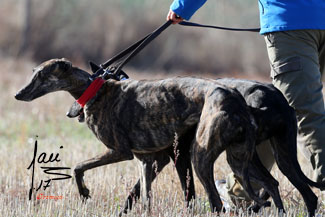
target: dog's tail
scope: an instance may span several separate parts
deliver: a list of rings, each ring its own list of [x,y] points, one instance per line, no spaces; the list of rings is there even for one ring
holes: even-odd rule
[[[276,137],[271,138],[272,149],[276,149],[276,152],[283,152],[282,156],[287,156],[290,163],[295,171],[297,176],[303,181],[310,186],[318,188],[322,190],[325,189],[325,182],[319,183],[313,181],[306,176],[303,172],[298,161],[297,156],[297,121],[295,111],[292,107],[288,106],[284,107],[285,106],[277,106],[282,111],[277,111],[275,114],[273,110],[268,111],[268,108],[267,110],[251,108],[251,112],[255,113],[254,117],[259,117],[263,120],[268,122],[272,126],[277,126],[277,130]],[[283,101],[283,104],[287,104],[284,98],[280,98],[276,103]],[[284,141],[289,144],[283,144]],[[280,115],[285,114],[287,115]]]
[[[318,188],[322,190],[324,190],[325,188],[325,182],[317,182],[313,181],[306,176],[303,172],[298,161],[297,156],[297,152],[296,152],[291,155],[291,160],[300,178],[301,176],[302,180],[306,182],[309,186]]]
[[[324,190],[325,188],[325,182],[315,182],[311,180],[307,177],[306,177],[304,173],[302,173],[302,175],[304,179],[307,183],[309,185],[313,187],[320,188],[318,189]]]
[[[325,188],[325,182],[315,182],[308,178],[303,172],[298,161],[297,156],[297,145],[295,145],[293,146],[293,144],[297,144],[297,139],[296,133],[293,133],[290,135],[295,135],[295,138],[294,138],[296,142],[295,143],[291,143],[292,145],[293,147],[290,147],[292,152],[292,154],[290,154],[291,160],[293,164],[294,168],[295,167],[298,174],[309,186],[318,188],[324,190]],[[292,111],[290,112],[291,114],[290,123],[292,123],[292,127],[294,124],[295,128],[291,130],[293,130],[296,132],[297,132],[297,122],[294,110],[292,107],[290,107],[288,108]]]

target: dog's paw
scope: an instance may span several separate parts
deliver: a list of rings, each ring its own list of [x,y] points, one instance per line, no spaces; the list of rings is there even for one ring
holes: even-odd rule
[[[251,212],[258,213],[261,208],[261,206],[257,204],[253,204],[255,205],[250,206],[248,209],[251,214]]]
[[[267,201],[261,206],[257,204],[255,204],[249,207],[248,210],[251,212],[258,213],[261,208],[264,207],[269,207],[271,206],[271,202],[269,201]]]
[[[80,192],[82,199],[83,200],[81,201],[86,202],[86,200],[91,198],[91,196],[89,194],[90,191],[86,188],[83,188],[81,194]]]
[[[263,205],[263,207],[271,207],[271,202],[270,201],[266,201]]]

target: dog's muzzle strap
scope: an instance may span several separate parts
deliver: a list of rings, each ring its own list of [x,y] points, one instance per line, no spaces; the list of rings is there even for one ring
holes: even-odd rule
[[[105,80],[101,78],[96,78],[85,91],[82,95],[77,101],[78,104],[83,108],[89,100],[95,96],[98,91],[102,86],[105,81]]]

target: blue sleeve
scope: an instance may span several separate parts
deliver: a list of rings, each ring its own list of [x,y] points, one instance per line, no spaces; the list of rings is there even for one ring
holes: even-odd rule
[[[171,10],[181,17],[187,20],[189,20],[194,13],[207,1],[205,0],[174,0],[170,7]]]

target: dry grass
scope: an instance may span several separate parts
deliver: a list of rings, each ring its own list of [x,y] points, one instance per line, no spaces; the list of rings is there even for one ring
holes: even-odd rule
[[[1,72],[0,89],[0,114],[1,118],[0,125],[0,163],[1,167],[0,180],[1,195],[0,200],[0,216],[116,216],[128,193],[138,178],[138,172],[136,160],[119,163],[90,170],[85,173],[85,181],[90,190],[92,198],[86,204],[82,204],[79,196],[74,178],[69,180],[55,181],[51,187],[45,191],[38,191],[46,195],[63,196],[63,199],[56,200],[50,199],[28,201],[28,191],[31,183],[31,170],[26,170],[32,158],[35,135],[38,135],[39,152],[56,153],[61,145],[65,147],[59,152],[61,161],[51,166],[64,166],[73,168],[79,162],[85,160],[103,152],[105,148],[91,133],[84,124],[80,124],[75,120],[71,120],[65,117],[65,113],[73,100],[67,93],[53,93],[29,103],[19,102],[14,99],[14,94],[28,79],[35,64],[20,60],[2,59],[0,63]],[[174,166],[171,162],[158,177],[152,187],[153,202],[151,212],[145,211],[139,202],[127,216],[217,216],[209,211],[208,201],[201,185],[195,176],[197,195],[195,210],[185,210],[183,200],[182,193]],[[306,216],[305,207],[300,196],[297,192],[275,167],[273,174],[280,182],[281,193],[287,212],[287,216]],[[215,179],[223,178],[231,171],[225,162],[225,158],[223,154],[217,161],[215,167]],[[260,214],[251,216],[279,216],[273,206],[264,210]],[[37,165],[35,175],[35,182],[39,183],[41,179],[47,178]],[[319,198],[320,208],[319,215],[324,214],[324,195]],[[244,211],[240,210],[237,216],[249,216]],[[229,214],[221,214],[221,216],[232,216]],[[134,75],[132,72],[131,77],[141,77]],[[166,77],[160,74],[156,77]],[[72,174],[72,169],[67,173]]]

